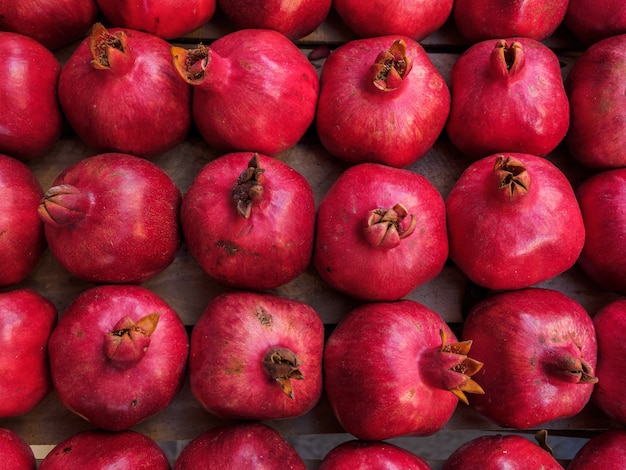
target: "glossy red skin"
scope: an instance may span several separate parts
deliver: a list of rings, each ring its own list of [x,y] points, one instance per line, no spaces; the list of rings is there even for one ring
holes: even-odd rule
[[[91,470],[107,470],[111,469],[120,470],[170,470],[171,466],[164,452],[153,440],[138,432],[128,430],[115,432],[96,429],[79,432],[73,435],[58,444],[48,453],[39,466],[39,470],[80,470],[89,468]]]
[[[598,170],[622,167],[626,165],[626,158],[623,149],[626,144],[626,123],[623,118],[626,113],[626,85],[622,79],[626,70],[626,33],[597,42],[584,51],[574,64],[565,81],[566,90],[570,101],[571,123],[565,142],[572,157],[587,167]]]
[[[350,30],[362,38],[374,37],[388,35],[404,35],[419,41],[440,28],[446,21],[452,12],[453,0],[406,0],[396,1],[391,4],[383,0],[377,0],[365,2],[358,0],[333,0],[333,7]]]
[[[622,392],[626,383],[622,373],[622,358],[626,350],[618,332],[622,331],[626,326],[626,299],[618,298],[608,304],[597,312],[593,318],[598,344],[598,353],[596,373],[599,379],[592,396],[592,401],[608,415],[626,426],[626,403]]]
[[[626,431],[622,429],[611,429],[602,432],[591,438],[577,453],[567,466],[566,470],[602,470],[610,468],[620,468],[626,460]]]
[[[219,417],[230,419],[251,420],[285,419],[302,415],[314,407],[320,399],[322,388],[322,359],[324,340],[324,326],[317,312],[307,304],[274,295],[237,291],[223,294],[211,300],[192,330],[189,365],[190,384],[193,395],[209,412]],[[262,364],[264,355],[271,349],[277,347],[290,349],[302,364],[299,368],[304,377],[303,381],[292,379],[293,399],[284,393]]]
[[[332,410],[345,431],[362,440],[383,440],[406,435],[424,436],[433,434],[440,430],[450,418],[457,406],[458,398],[446,388],[438,384],[443,371],[429,365],[424,359],[427,352],[441,350],[441,329],[447,334],[447,342],[456,342],[456,337],[437,313],[412,300],[401,300],[396,302],[382,302],[368,303],[354,309],[343,318],[327,340],[324,355],[324,388]]]
[[[570,109],[562,78],[559,60],[555,53],[541,42],[524,37],[510,37],[482,41],[472,45],[459,57],[453,66],[450,78],[450,89],[452,97],[450,114],[446,129],[451,142],[461,151],[475,160],[497,152],[518,152],[544,156],[553,151],[565,137],[569,127]],[[491,61],[491,54],[500,39],[505,39],[509,46],[515,41],[521,44],[525,55],[524,66],[507,74],[497,73],[497,69]]]
[[[353,440],[339,444],[328,452],[320,463],[319,470],[353,470],[357,468],[361,470],[377,470],[383,468],[387,470],[430,470],[430,466],[420,457],[404,449],[390,443],[383,442]]]
[[[313,263],[319,274],[331,287],[356,298],[372,301],[399,299],[420,285],[434,278],[442,270],[448,255],[448,242],[446,228],[444,200],[437,189],[424,176],[408,170],[395,168],[375,163],[363,163],[349,168],[342,173],[322,199],[318,209]],[[387,249],[373,246],[366,241],[363,232],[370,210],[381,208],[390,208],[399,203],[404,204],[410,214],[416,214],[417,228],[396,247]]]
[[[498,181],[494,175],[494,164],[498,155],[487,156],[471,164],[455,183],[446,200],[450,258],[468,278],[478,285],[495,290],[517,289],[531,286],[562,274],[576,263],[585,242],[585,229],[581,212],[572,186],[561,170],[545,158],[527,154],[504,153],[524,163],[531,179],[529,191],[525,196],[511,199],[498,188]]]
[[[519,0],[513,2],[509,0],[457,0],[454,2],[453,17],[457,28],[468,41],[474,43],[488,39],[496,39],[516,36],[529,38],[541,41],[551,36],[564,19],[568,5],[568,0]]]
[[[22,160],[34,160],[40,158],[53,147],[60,137],[63,124],[63,118],[57,98],[57,85],[61,69],[61,65],[52,52],[30,37],[15,33],[0,31],[0,47],[3,51],[0,61],[0,112],[3,117],[0,129],[0,152]]]
[[[0,378],[0,418],[22,415],[34,408],[48,395],[52,388],[48,359],[47,342],[57,321],[57,311],[53,304],[39,293],[29,289],[17,289],[0,294],[0,367],[2,371]]]
[[[3,469],[8,470],[35,470],[38,466],[33,452],[31,448],[25,440],[13,430],[6,428],[0,428],[0,454],[2,461]]]
[[[559,291],[540,288],[530,288],[496,294],[481,301],[472,308],[464,323],[462,339],[473,339],[471,354],[473,358],[485,364],[473,378],[484,388],[485,395],[472,395],[469,399],[470,407],[504,428],[526,429],[541,425],[554,420],[574,416],[582,410],[590,399],[594,387],[594,383],[573,383],[562,378],[551,361],[550,352],[555,350],[561,358],[561,350],[572,358],[585,361],[595,371],[597,345],[592,319],[580,304]]]
[[[601,2],[594,0],[569,0],[567,11],[564,19],[564,23],[568,30],[586,46],[606,38],[626,33],[626,4],[621,0],[605,0]]]
[[[49,345],[50,365],[54,387],[60,399],[67,408],[100,428],[114,431],[125,430],[158,413],[167,407],[181,387],[185,376],[188,351],[188,339],[185,327],[175,311],[162,299],[147,289],[140,286],[126,285],[107,285],[90,288],[79,295],[65,311],[50,338]],[[105,355],[103,349],[105,335],[111,332],[120,319],[127,315],[134,321],[157,311],[161,315],[145,355],[134,365],[126,369],[116,367]]]
[[[273,156],[294,146],[308,129],[314,119],[319,89],[319,80],[316,70],[305,55],[285,36],[277,31],[261,29],[246,29],[232,32],[221,37],[209,45],[210,57],[204,81],[194,87],[192,110],[194,121],[203,138],[210,146],[228,151],[253,151]]]
[[[98,7],[113,26],[127,28],[147,32],[168,40],[180,37],[191,32],[210,21],[216,11],[216,0],[147,0],[140,2],[125,0],[97,0]]]
[[[267,290],[283,285],[294,279],[308,268],[312,255],[315,220],[315,202],[311,186],[303,176],[283,162],[275,158],[259,154],[260,167],[266,169],[263,178],[263,197],[253,203],[250,216],[247,220],[239,214],[232,199],[232,188],[240,174],[247,168],[253,152],[235,152],[224,155],[206,164],[196,177],[184,195],[181,210],[181,219],[184,236],[189,251],[210,277],[223,285],[240,289]]]
[[[181,452],[174,466],[174,470],[229,470],[244,469],[267,470],[306,470],[306,465],[291,444],[280,434],[274,429],[260,422],[241,422],[216,427],[204,432],[191,441]]]
[[[128,35],[126,59],[115,61],[109,69],[96,69],[91,64],[93,58],[89,48],[89,37],[82,41],[67,60],[61,71],[58,86],[59,101],[67,121],[82,140],[98,152],[123,152],[146,158],[150,158],[173,148],[185,139],[191,126],[191,87],[180,79],[172,63],[169,43],[153,34],[121,28],[108,28],[109,33],[123,31]]]
[[[182,198],[181,192],[165,171],[150,161],[129,155],[116,153],[109,153],[88,157],[64,170],[52,183],[52,188],[64,184],[72,185],[92,199],[93,203],[78,223],[57,226],[44,219],[44,230],[51,252],[58,262],[72,274],[87,281],[101,283],[141,283],[161,272],[171,264],[176,256],[182,240],[179,219],[179,211]]]
[[[2,235],[0,242],[0,264],[3,268],[0,272],[0,286],[8,286],[21,282],[32,272],[41,258],[46,247],[43,225],[37,213],[37,208],[43,193],[39,182],[30,168],[25,164],[11,157],[0,154],[0,184],[3,196],[3,209],[0,213],[0,231]]]
[[[443,78],[419,43],[408,37],[396,36],[381,36],[374,38],[362,39],[350,41],[335,49],[326,60],[321,71],[321,86],[316,119],[316,129],[321,142],[331,154],[351,164],[367,162],[376,162],[395,167],[406,167],[424,156],[433,145],[443,130],[450,108],[450,93]],[[391,91],[381,91],[368,81],[371,75],[370,69],[379,54],[388,50],[397,39],[403,39],[407,47],[406,56],[412,58],[413,66],[400,87]],[[360,7],[371,4],[360,2]]]
[[[473,439],[463,444],[452,453],[443,465],[442,470],[526,470],[532,468],[547,470],[563,470],[563,468],[550,453],[528,439],[517,435],[485,435]]]
[[[10,31],[32,37],[50,50],[55,50],[85,37],[88,33],[96,17],[98,10],[95,0],[34,0],[30,1],[0,0],[0,10],[2,14],[0,18],[0,31]]]
[[[230,22],[238,29],[256,28],[265,29],[271,29],[280,32],[292,40],[296,40],[304,37],[313,32],[326,18],[331,8],[332,0],[275,0],[260,2],[256,0],[217,0],[218,7]]]

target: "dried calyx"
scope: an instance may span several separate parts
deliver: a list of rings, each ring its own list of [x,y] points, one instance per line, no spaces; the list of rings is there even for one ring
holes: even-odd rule
[[[245,171],[241,173],[233,187],[232,192],[232,197],[238,213],[246,219],[250,217],[253,203],[261,198],[263,194],[263,187],[262,183],[263,179],[264,168],[260,168],[258,153],[255,153],[249,162],[248,167]]]
[[[286,348],[280,348],[278,347],[268,350],[263,359],[263,364],[272,379],[276,381],[282,390],[289,398],[294,399],[294,393],[291,379],[299,380],[303,380],[304,376],[299,368],[301,365],[300,361],[292,351]]]
[[[104,344],[104,351],[106,356],[116,367],[123,368],[131,367],[142,359],[147,352],[150,342],[150,338],[157,326],[160,315],[159,313],[154,313],[145,316],[135,322],[128,316],[122,317],[114,327],[113,330],[105,335]]]
[[[391,91],[396,89],[401,86],[403,82],[410,72],[412,67],[412,61],[410,57],[406,56],[406,43],[401,38],[393,43],[389,49],[380,53],[371,67],[370,73],[373,85],[378,89],[384,91]]]
[[[494,172],[498,187],[498,189],[502,191],[507,195],[509,199],[525,195],[529,190],[531,181],[530,176],[524,164],[520,161],[510,157],[511,156],[498,155],[495,162],[494,168]]]
[[[443,383],[445,387],[458,397],[463,403],[469,404],[466,393],[484,394],[482,387],[476,382],[471,377],[477,373],[482,367],[483,363],[469,357],[468,356],[472,343],[470,340],[452,343],[447,343],[447,335],[442,329],[440,333],[442,344],[441,348],[439,352],[445,368],[443,378]]]
[[[398,246],[402,239],[406,238],[414,232],[416,224],[416,218],[414,214],[409,214],[407,209],[403,204],[399,203],[388,209],[379,208],[369,211],[365,227],[363,233],[366,241],[373,247],[390,248]],[[408,223],[404,221],[409,216]]]

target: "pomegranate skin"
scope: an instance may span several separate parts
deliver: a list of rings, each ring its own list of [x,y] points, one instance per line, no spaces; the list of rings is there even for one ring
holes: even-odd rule
[[[150,438],[138,432],[129,430],[114,432],[98,429],[79,432],[73,435],[58,444],[48,453],[39,466],[39,470],[80,470],[84,469],[97,470],[107,470],[111,469],[120,470],[170,470],[171,466],[163,450]]]
[[[513,2],[509,0],[455,0],[454,5],[453,16],[456,26],[464,37],[472,43],[490,39],[496,39],[504,37],[525,37],[540,41],[549,37],[563,21],[567,10],[569,0],[521,0]]]
[[[497,152],[517,152],[544,156],[553,151],[565,137],[569,127],[570,108],[563,82],[559,60],[555,53],[541,42],[523,36],[481,41],[471,46],[461,55],[453,66],[450,79],[451,107],[446,130],[453,145],[475,160]]]
[[[602,432],[588,440],[577,453],[567,466],[565,470],[602,470],[610,468],[621,468],[626,460],[626,430],[620,429],[611,429]]]
[[[7,286],[19,283],[27,277],[34,269],[40,260],[46,247],[46,242],[43,225],[37,213],[37,208],[44,192],[31,169],[25,164],[11,157],[0,154],[0,185],[3,195],[3,209],[0,213],[0,231],[2,235],[0,242],[0,264],[3,268],[0,272],[0,286]]]
[[[584,246],[586,232],[582,214],[573,189],[568,179],[554,164],[542,157],[526,154],[505,153],[489,156],[472,163],[455,183],[446,200],[448,232],[450,243],[450,258],[465,275],[476,284],[494,290],[507,290],[529,287],[563,273],[575,264]]]
[[[626,71],[626,33],[597,42],[584,51],[574,64],[565,81],[565,86],[570,102],[571,123],[565,142],[572,157],[587,167],[597,170],[616,168],[626,166],[626,156],[623,150],[626,143],[626,85],[622,77]]]
[[[294,279],[308,267],[312,256],[315,218],[315,203],[312,188],[305,178],[282,161],[266,155],[243,152],[235,152],[224,155],[210,162],[200,171],[183,197],[181,209],[181,219],[184,237],[190,252],[210,277],[225,286],[253,290],[267,290],[278,287]],[[258,169],[264,169],[257,185],[262,187],[261,194],[252,199],[248,197],[246,185],[253,181],[238,183],[239,176],[250,168],[253,173],[258,171],[251,166],[254,159],[258,159]],[[243,216],[239,209],[248,202],[249,217]],[[237,200],[233,199],[234,186],[240,187]]]
[[[0,379],[0,418],[22,415],[34,408],[48,395],[52,388],[48,358],[48,340],[57,322],[57,311],[53,304],[45,297],[31,289],[17,289],[0,294],[0,368],[2,372]]]
[[[52,52],[30,37],[21,34],[0,31],[0,47],[3,53],[0,59],[0,111],[3,117],[0,129],[0,152],[22,160],[36,160],[48,152],[59,139],[62,131],[63,118],[57,97],[57,86],[61,70],[61,65]]]
[[[477,303],[470,311],[464,323],[462,339],[473,339],[472,356],[485,365],[475,376],[475,380],[484,388],[485,394],[470,396],[470,407],[502,427],[520,429],[529,429],[554,420],[574,416],[584,408],[590,398],[597,379],[594,375],[597,353],[595,330],[590,316],[580,304],[559,291],[540,288],[530,288],[494,294]]]
[[[526,470],[532,468],[547,470],[563,470],[563,468],[550,453],[524,437],[516,435],[488,435],[475,438],[463,444],[452,453],[443,465],[442,470]]]
[[[143,287],[132,285],[106,285],[91,288],[80,294],[65,311],[51,335],[48,347],[53,384],[60,399],[67,408],[100,428],[113,431],[125,430],[158,413],[167,407],[182,386],[185,375],[188,352],[188,339],[185,327],[175,311],[160,297]],[[124,345],[136,347],[133,357],[115,357],[116,352],[122,354]],[[153,331],[147,332],[141,320],[146,318],[152,321]],[[126,317],[132,321],[129,327],[119,326]],[[117,339],[123,342],[122,348],[114,349]],[[151,315],[159,317],[156,323]]]
[[[59,174],[42,198],[38,211],[44,223],[45,235],[52,254],[59,263],[72,274],[87,281],[99,283],[141,283],[155,276],[172,263],[181,243],[179,212],[182,197],[179,189],[166,173],[155,164],[142,158],[120,153],[105,153],[86,158],[71,166]]]
[[[3,468],[6,470],[36,470],[37,464],[33,451],[26,441],[18,434],[14,431],[7,428],[0,428],[0,454],[2,457]]]
[[[383,468],[387,470],[430,470],[428,463],[415,454],[390,443],[370,441],[352,440],[337,445],[326,454],[320,463],[319,470],[353,470],[357,468],[361,470],[377,470]]]
[[[411,171],[374,163],[362,163],[349,168],[342,173],[325,195],[318,208],[313,263],[317,271],[324,281],[337,290],[359,299],[374,301],[399,299],[418,286],[434,278],[443,268],[448,256],[448,241],[445,216],[445,204],[441,195],[427,178]],[[372,211],[381,210],[391,214],[399,203],[408,212],[405,218],[399,218],[393,223],[372,223]],[[387,241],[395,238],[397,243],[388,245]],[[414,225],[409,221],[414,217]]]
[[[423,157],[433,145],[443,130],[450,108],[450,93],[444,80],[420,44],[412,39],[400,36],[382,36],[350,41],[335,49],[326,60],[322,69],[320,79],[321,86],[316,117],[316,129],[321,143],[331,154],[351,164],[369,162],[380,163],[395,167],[406,167]],[[379,88],[377,69],[388,66],[379,63],[380,55],[387,52],[400,56],[398,68],[403,69],[410,60],[412,66],[400,84],[392,85],[389,78],[385,88]]]
[[[204,432],[191,441],[181,452],[174,466],[174,470],[222,470],[227,469],[284,470],[306,470],[306,465],[291,444],[278,432],[265,424],[258,422],[240,422],[216,427]]]
[[[626,33],[626,4],[621,0],[605,0],[601,2],[594,0],[569,0],[567,11],[564,20],[564,24],[571,33],[587,47],[594,43],[606,38]]]

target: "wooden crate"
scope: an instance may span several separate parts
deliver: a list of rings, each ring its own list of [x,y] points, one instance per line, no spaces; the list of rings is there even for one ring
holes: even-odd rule
[[[226,290],[207,278],[183,245],[173,264],[162,273],[144,284],[167,301],[180,315],[190,331],[209,300]],[[222,422],[205,411],[195,400],[187,384],[170,406],[160,414],[141,423],[134,428],[169,448],[172,460],[184,444],[202,432]],[[13,429],[32,445],[40,458],[54,445],[79,431],[93,428],[91,424],[65,409],[54,392],[32,411],[21,416],[0,420],[0,425]],[[303,417],[267,423],[295,442],[319,442],[306,461],[313,470],[327,450],[338,441],[350,439],[334,418],[326,400],[322,398],[318,406]],[[435,310],[458,331],[468,301],[473,298],[472,287],[456,267],[449,263],[438,277],[410,293],[407,297],[418,301]],[[296,146],[278,157],[307,177],[313,188],[317,205],[346,165],[327,153],[311,129]],[[289,284],[274,290],[277,294],[306,302],[318,311],[329,331],[358,302],[329,289],[311,266],[305,273]],[[174,149],[156,157],[154,161],[168,173],[184,193],[202,167],[220,154],[204,143],[197,133],[192,132],[186,141]],[[50,299],[61,313],[79,293],[92,285],[73,278],[47,253],[33,274],[18,286],[33,288]],[[426,156],[409,168],[428,177],[445,198],[458,177],[471,161],[454,149],[444,134]],[[69,165],[96,153],[68,130],[45,158],[29,164],[45,190],[56,176]],[[507,432],[460,404],[449,423],[433,438],[410,437],[390,440],[410,449],[420,439],[429,442],[463,440],[480,433]],[[593,286],[575,266],[570,271],[540,285],[562,291],[581,303],[592,314],[617,296]],[[443,28],[422,41],[434,64],[447,81],[452,65],[467,46],[450,20]],[[590,404],[583,412],[573,418],[549,423],[542,427],[555,436],[587,437],[603,430],[619,426]],[[355,38],[332,11],[327,20],[313,33],[297,43],[305,54],[320,44],[333,47]],[[560,57],[565,78],[581,49],[563,27],[545,41]],[[218,13],[210,23],[188,35],[173,42],[191,47],[201,42],[205,44],[233,30]],[[586,170],[573,162],[562,145],[547,157],[561,168],[575,185],[588,174]],[[75,50],[73,45],[56,52],[62,63]],[[441,467],[445,455],[431,460],[433,468]],[[320,70],[323,63],[321,59],[313,64]],[[568,460],[573,455],[560,455],[561,459]]]

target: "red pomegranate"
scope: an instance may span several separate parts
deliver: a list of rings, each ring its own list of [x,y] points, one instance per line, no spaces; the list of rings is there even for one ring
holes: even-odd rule
[[[11,429],[5,428],[0,428],[0,454],[2,457],[2,465],[5,470],[37,470],[37,464],[33,450],[30,446],[21,436]]]
[[[626,4],[621,0],[605,0],[601,1],[593,0],[569,0],[566,14],[564,20],[564,24],[570,32],[586,46],[606,38],[626,33]]]
[[[602,432],[590,438],[580,449],[566,467],[566,470],[594,470],[617,469],[621,467],[626,460],[626,430],[620,429],[611,429]]]
[[[319,470],[353,470],[357,468],[361,470],[377,470],[382,469],[395,470],[431,470],[430,464],[417,455],[396,445],[387,442],[351,440],[342,443],[333,448],[325,455],[320,464]]]

